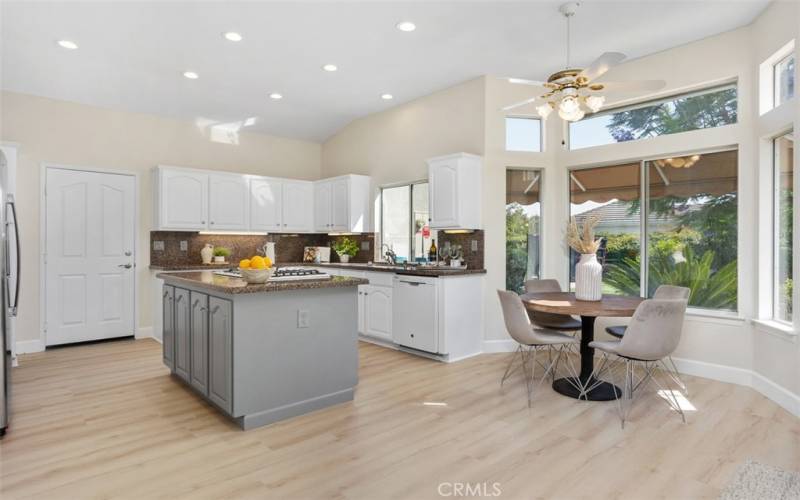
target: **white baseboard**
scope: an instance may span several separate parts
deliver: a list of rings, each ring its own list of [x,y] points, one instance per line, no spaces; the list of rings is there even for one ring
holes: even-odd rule
[[[16,341],[16,354],[22,354],[42,352],[45,350],[45,344],[39,339],[34,340],[20,341]]]
[[[137,339],[146,338],[152,338],[153,336],[153,328],[154,327],[151,326],[147,327],[139,327],[136,332],[135,334],[135,338]]]
[[[800,395],[795,394],[764,376],[751,370],[689,359],[673,358],[679,373],[706,378],[753,388],[755,390],[791,413],[800,417]],[[498,340],[484,340],[483,345],[484,353],[490,353],[513,352],[518,345],[513,339],[500,339]]]

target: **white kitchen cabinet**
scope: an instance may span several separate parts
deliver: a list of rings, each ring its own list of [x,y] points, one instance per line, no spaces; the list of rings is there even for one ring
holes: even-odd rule
[[[277,231],[282,227],[283,221],[283,179],[260,177],[250,178],[250,229],[256,231]]]
[[[312,232],[313,228],[314,212],[313,183],[308,181],[284,180],[283,182],[282,201],[283,205],[282,212],[282,226],[281,231],[302,232]]]
[[[244,175],[234,174],[210,174],[209,179],[209,221],[208,230],[221,230],[244,231],[249,229],[250,192],[248,180]]]
[[[390,287],[366,285],[359,286],[359,293],[363,293],[363,308],[359,310],[359,315],[363,315],[363,334],[371,337],[390,342],[393,340],[392,334],[393,320],[392,311],[393,289]]]
[[[348,175],[314,182],[314,198],[315,230],[322,232],[371,232],[370,204],[371,196],[370,177],[361,175]]]
[[[205,172],[188,169],[164,167],[157,167],[154,172],[155,228],[159,230],[185,230],[189,231],[204,230],[208,227],[208,219],[209,175]]]
[[[481,157],[464,153],[459,153],[435,158],[427,160],[429,172],[429,193],[430,227],[434,229],[481,229],[481,208],[482,162]]]

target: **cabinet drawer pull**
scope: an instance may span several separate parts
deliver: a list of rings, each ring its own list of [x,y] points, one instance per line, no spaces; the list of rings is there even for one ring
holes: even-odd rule
[[[196,299],[192,305],[192,308],[195,308],[199,303],[199,299]]]
[[[169,294],[168,290],[167,292],[166,290],[164,293],[163,291],[163,298],[167,298],[167,297]]]
[[[180,303],[183,298],[184,298],[184,295],[180,295],[176,300],[176,304]]]
[[[216,313],[220,308],[220,306],[215,306],[212,310],[211,308],[211,313],[212,315]]]

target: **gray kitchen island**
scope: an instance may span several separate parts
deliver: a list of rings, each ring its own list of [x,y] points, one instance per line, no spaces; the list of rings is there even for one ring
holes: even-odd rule
[[[158,274],[164,281],[162,297],[163,317],[163,360],[174,376],[234,420],[244,430],[253,428],[336,404],[352,400],[358,379],[357,323],[357,286],[369,282],[364,279],[334,276],[326,280],[297,281],[249,284],[241,279],[216,275],[209,271]]]

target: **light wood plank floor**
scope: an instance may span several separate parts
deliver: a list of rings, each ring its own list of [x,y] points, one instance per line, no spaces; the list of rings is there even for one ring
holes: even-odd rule
[[[687,426],[655,394],[634,409],[625,430],[621,430],[613,403],[587,403],[565,398],[543,385],[532,410],[527,409],[521,376],[514,376],[502,391],[499,385],[507,354],[484,355],[449,365],[362,343],[360,349],[360,380],[355,401],[260,429],[243,433],[167,374],[160,360],[160,345],[150,339],[72,347],[24,357],[14,375],[13,428],[0,443],[0,497],[5,498],[285,498],[441,498],[437,491],[441,482],[486,483],[490,494],[496,482],[505,498],[716,498],[737,466],[748,457],[790,470],[800,469],[800,421],[749,388],[689,377],[690,401],[697,411],[689,412]],[[423,402],[443,402],[447,406],[426,406]]]

